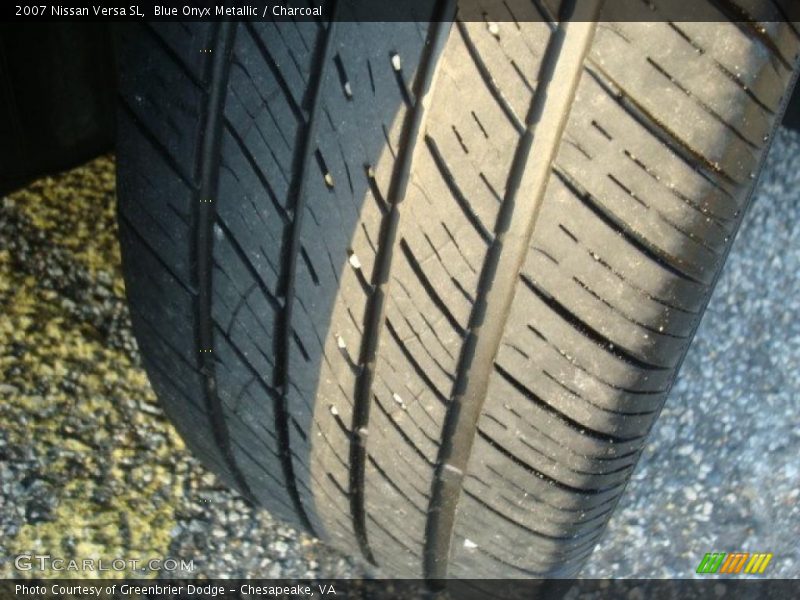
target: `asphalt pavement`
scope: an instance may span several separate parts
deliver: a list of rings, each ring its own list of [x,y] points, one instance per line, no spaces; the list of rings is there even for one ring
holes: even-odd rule
[[[0,577],[31,575],[14,569],[13,557],[25,553],[104,558],[171,558],[193,562],[193,577],[351,577],[379,575],[378,571],[272,519],[268,513],[249,507],[190,456],[172,426],[166,421],[142,370],[125,303],[114,217],[113,157],[102,157],[74,171],[40,180],[0,201]],[[706,551],[773,552],[766,577],[800,577],[800,296],[800,134],[779,129],[751,207],[680,376],[606,534],[582,573],[589,577],[690,577]],[[149,575],[184,576],[190,573],[162,569]],[[143,575],[131,567],[113,574]]]

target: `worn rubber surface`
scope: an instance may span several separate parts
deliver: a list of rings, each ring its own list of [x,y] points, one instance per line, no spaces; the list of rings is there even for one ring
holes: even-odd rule
[[[452,22],[454,2],[430,2],[430,23],[356,23],[341,9],[337,22],[166,24],[120,29],[119,211],[124,265],[135,329],[153,386],[190,447],[232,486],[276,514],[401,576],[505,577],[574,574],[593,549],[625,486],[690,342],[745,208],[771,134],[781,114],[800,46],[797,26],[779,21],[788,1],[734,0],[697,4],[719,23],[630,22],[631,11],[651,11],[642,2],[516,2],[506,3],[514,18],[497,24]],[[742,10],[764,24],[733,23]],[[627,10],[628,22],[614,22],[615,10]]]

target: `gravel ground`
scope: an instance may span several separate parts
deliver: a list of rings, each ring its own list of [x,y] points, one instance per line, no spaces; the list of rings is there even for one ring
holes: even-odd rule
[[[11,557],[25,552],[100,558],[172,558],[193,560],[195,577],[359,577],[377,573],[248,506],[192,458],[160,410],[139,363],[124,301],[113,209],[113,161],[106,157],[55,178],[45,178],[4,199],[0,208],[0,429],[0,577],[19,576]],[[758,192],[676,386],[605,537],[583,572],[592,577],[688,577],[706,551],[771,551],[775,553],[766,575],[800,578],[800,323],[800,134],[780,130],[774,143]],[[162,571],[145,575],[182,576]],[[143,575],[125,570],[117,575]]]

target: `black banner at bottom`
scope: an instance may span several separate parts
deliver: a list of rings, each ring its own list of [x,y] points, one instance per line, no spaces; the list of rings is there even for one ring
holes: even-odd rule
[[[783,599],[800,597],[800,580],[739,579],[712,577],[707,579],[655,580],[620,579],[616,580],[438,580],[434,581],[374,579],[368,580],[345,579],[311,580],[241,580],[237,579],[197,580],[180,579],[172,580],[103,580],[81,579],[0,580],[0,598],[26,600],[50,599],[78,600],[97,599],[104,600],[137,598],[152,600],[238,599],[332,600],[351,599],[376,600],[400,598],[405,599],[466,600],[477,599],[526,599],[602,600],[619,598],[628,600],[671,599]]]

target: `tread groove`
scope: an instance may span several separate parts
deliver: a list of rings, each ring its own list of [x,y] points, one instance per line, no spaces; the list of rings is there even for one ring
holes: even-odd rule
[[[165,261],[148,240],[139,231],[124,212],[120,211],[118,214],[118,218],[139,241],[142,245],[156,260],[166,273],[170,275],[186,293],[193,297],[197,295],[197,289],[192,286],[188,286],[174,271]]]
[[[479,277],[477,297],[469,318],[468,331],[458,362],[457,373],[443,427],[442,440],[433,481],[427,523],[423,564],[425,576],[434,579],[446,578],[454,528],[457,504],[494,361],[510,309],[517,277],[522,265],[547,184],[551,165],[570,113],[560,108],[570,105],[578,86],[585,57],[593,39],[600,2],[579,2],[568,0],[561,8],[561,16],[568,15],[574,22],[561,22],[548,41],[537,78],[538,84],[529,107],[525,129],[517,145],[503,200],[495,224],[495,236],[489,248]],[[496,308],[490,317],[487,308],[491,303]],[[523,183],[527,188],[520,194]]]
[[[198,207],[194,227],[194,276],[198,293],[195,297],[196,349],[203,381],[204,403],[211,422],[213,436],[219,447],[233,478],[243,494],[251,503],[255,503],[254,495],[236,461],[221,400],[218,396],[215,371],[216,367],[213,354],[206,351],[214,348],[212,311],[213,227],[216,212],[215,203],[200,202],[205,198],[212,198],[216,196],[218,181],[223,112],[230,64],[229,58],[235,40],[237,24],[229,22],[219,23],[215,36],[213,56],[208,65],[209,94],[205,108],[203,130],[197,162],[200,184],[194,200]]]
[[[591,248],[587,246],[585,242],[577,238],[573,232],[572,232],[563,225],[559,225],[560,229],[577,244],[580,246],[585,253],[626,285],[642,296],[669,309],[674,310],[693,317],[697,317],[700,313],[684,308],[660,298],[656,297],[633,282],[617,271],[604,259]]]
[[[409,265],[429,297],[433,303],[440,311],[454,330],[462,337],[465,335],[464,329],[460,324],[452,313],[447,305],[435,289],[432,283],[425,273],[409,246],[405,239],[401,239],[399,243],[401,250]]]
[[[617,84],[596,62],[592,60],[592,67],[586,66],[586,71],[610,97],[616,101],[626,112],[632,118],[650,133],[688,166],[731,199],[733,198],[728,190],[721,185],[717,178],[721,179],[731,186],[738,187],[742,184],[727,173],[719,166],[694,149],[676,134],[662,125]]]
[[[730,23],[734,25],[746,36],[751,40],[765,48],[775,60],[777,60],[783,68],[792,71],[792,66],[783,55],[775,43],[744,8],[736,4],[731,0],[710,0],[710,3],[718,9]]]
[[[523,134],[525,130],[525,126],[501,92],[494,80],[488,68],[482,59],[463,22],[458,21],[457,26],[466,47],[484,83],[492,96],[518,134]]]
[[[368,298],[359,361],[361,368],[355,383],[352,431],[357,432],[368,427],[379,338],[385,319],[385,307],[393,253],[400,217],[399,208],[408,187],[416,148],[424,131],[425,101],[433,85],[439,59],[449,35],[456,9],[456,0],[439,0],[435,10],[435,19],[427,33],[427,40],[413,86],[415,102],[404,117],[399,154],[389,149],[396,158],[385,202],[388,208],[381,221],[378,251],[373,268],[372,279],[373,291]],[[367,536],[365,493],[366,438],[355,433],[350,436],[350,504],[354,530],[362,554],[369,562],[376,564]]]
[[[207,93],[204,83],[197,76],[186,64],[181,57],[169,44],[153,26],[151,22],[145,21],[143,23],[144,28],[156,42],[159,47],[164,51],[185,76],[199,89]]]
[[[332,16],[324,32],[316,62],[317,67],[311,76],[308,87],[311,110],[308,118],[303,120],[302,142],[298,149],[299,168],[293,171],[287,207],[294,217],[289,227],[282,250],[282,268],[279,279],[279,293],[285,300],[276,320],[274,340],[275,367],[273,377],[273,386],[278,392],[275,404],[275,425],[283,471],[288,491],[301,522],[308,532],[315,532],[301,499],[293,464],[289,423],[288,397],[290,388],[290,367],[291,345],[293,338],[292,317],[295,294],[295,281],[298,256],[305,260],[313,280],[318,283],[317,276],[301,244],[300,236],[307,192],[307,174],[318,152],[315,143],[315,138],[322,108],[321,93],[325,83],[334,50],[338,1],[329,8]],[[307,356],[303,347],[302,353]]]
[[[708,114],[715,120],[732,132],[735,136],[752,150],[759,151],[759,146],[746,137],[737,127],[727,121],[717,112],[708,105],[682,84],[660,64],[649,56],[646,60],[656,71],[689,98],[693,100]]]
[[[244,140],[232,125],[226,121],[225,128],[234,140],[261,184],[274,207],[276,211],[280,216],[283,223],[285,224],[289,221],[289,217],[285,208],[281,205],[275,192],[248,147]]]
[[[675,276],[703,287],[707,287],[707,283],[697,278],[675,265],[678,261],[647,241],[645,237],[632,230],[617,217],[613,215],[604,207],[568,173],[556,165],[553,170],[556,176],[576,198],[597,216],[600,220],[622,236],[625,240],[655,263]]]
[[[386,325],[387,329],[404,355],[420,378],[425,382],[438,400],[443,404],[447,404],[447,399],[429,377],[410,352],[397,332],[389,319],[386,319]]]
[[[576,432],[606,444],[620,444],[641,439],[640,437],[621,437],[603,433],[592,429],[583,424],[576,421],[553,406],[541,398],[501,366],[495,362],[494,367],[496,372],[514,388],[530,401],[559,420],[563,422]]]
[[[439,150],[435,141],[430,135],[425,135],[425,143],[429,150],[435,164],[439,170],[443,179],[451,193],[467,219],[472,225],[484,241],[488,244],[492,242],[492,235],[486,228],[470,205],[467,199],[457,184],[453,175],[444,158]]]
[[[508,458],[512,462],[525,470],[534,476],[546,482],[550,485],[569,492],[585,496],[589,496],[602,494],[624,486],[624,482],[605,487],[597,488],[577,488],[558,481],[542,473],[509,451],[495,440],[478,430],[478,435],[496,450]]]
[[[273,76],[288,104],[299,124],[307,124],[303,109],[298,103],[292,93],[289,85],[275,60],[256,31],[255,32],[251,22],[245,21],[245,27],[250,37],[261,54],[265,62],[268,66]]]
[[[523,529],[535,538],[553,541],[563,541],[575,540],[592,536],[597,536],[599,530],[603,529],[604,523],[588,531],[572,536],[557,536],[543,533],[514,520],[513,518],[505,514],[472,492],[465,491],[465,494],[471,498],[488,511],[496,515],[513,526]],[[508,565],[513,567],[515,565]]]
[[[274,310],[278,311],[282,308],[281,304],[271,292],[244,249],[229,228],[225,222],[219,215],[215,215],[214,225],[217,225],[237,257],[251,276],[253,280]]]
[[[197,183],[192,180],[191,176],[185,173],[183,169],[155,134],[143,123],[130,104],[127,98],[119,94],[119,103],[124,112],[136,127],[138,131],[149,143],[163,161],[188,188],[193,191],[197,192]]]
[[[648,391],[637,390],[627,387],[614,384],[588,370],[577,361],[570,361],[571,365],[584,373],[604,386],[633,395],[644,396],[656,396],[667,392],[663,389]],[[551,340],[544,336],[541,332],[531,325],[527,323],[526,329],[535,336],[547,344],[560,355],[567,360],[565,351]],[[547,376],[548,372],[546,370],[542,372]]]
[[[604,335],[581,319],[547,292],[528,276],[523,274],[520,278],[529,290],[564,320],[580,333],[599,345],[607,352],[622,361],[639,369],[649,371],[663,371],[670,370],[670,367],[654,364],[646,361],[629,351],[614,343]]]

